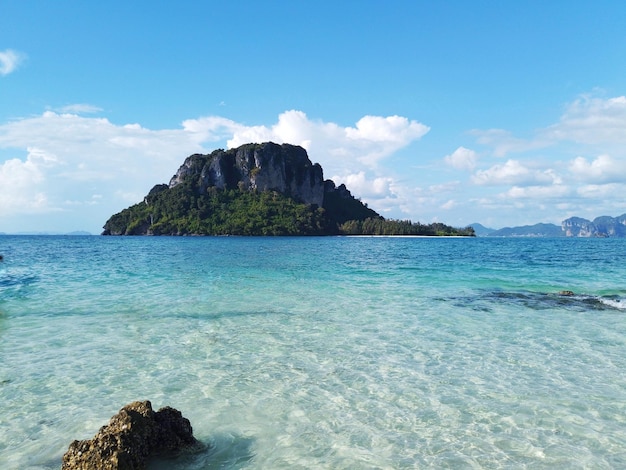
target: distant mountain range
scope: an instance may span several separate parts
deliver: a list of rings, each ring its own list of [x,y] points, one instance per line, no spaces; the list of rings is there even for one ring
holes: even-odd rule
[[[578,217],[571,217],[562,221],[561,226],[553,224],[540,223],[533,225],[529,225],[514,227],[506,227],[498,230],[489,228],[477,223],[469,225],[474,229],[476,236],[481,237],[584,237],[621,238],[626,237],[626,214],[617,217],[605,216],[596,217],[593,221]]]

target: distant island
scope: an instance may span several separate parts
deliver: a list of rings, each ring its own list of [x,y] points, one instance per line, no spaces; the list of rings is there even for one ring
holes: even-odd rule
[[[622,238],[626,237],[626,214],[623,214],[617,217],[605,216],[596,217],[593,221],[578,217],[571,217],[562,221],[561,225],[541,223],[533,225],[529,225],[514,227],[506,227],[498,230],[494,229],[490,229],[478,223],[469,225],[474,229],[476,236],[483,237],[575,237]]]
[[[441,223],[425,224],[386,219],[354,197],[343,184],[338,186],[331,180],[324,180],[321,166],[311,162],[304,148],[292,145],[269,143],[248,144],[229,150],[216,150],[209,154],[195,154],[188,157],[167,184],[156,184],[142,201],[110,217],[104,225],[102,235],[376,235],[473,236],[473,228],[454,228]]]

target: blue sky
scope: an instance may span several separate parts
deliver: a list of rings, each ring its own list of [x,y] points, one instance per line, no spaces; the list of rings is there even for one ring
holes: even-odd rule
[[[105,2],[0,0],[0,232],[87,230],[98,234],[109,216],[141,200],[154,184],[167,182],[188,155],[252,142],[273,141],[303,145],[327,177],[347,187],[385,217],[463,226],[476,221],[495,228],[544,222],[558,223],[570,216],[620,215],[626,211],[626,4],[618,1],[350,1],[109,1]]]

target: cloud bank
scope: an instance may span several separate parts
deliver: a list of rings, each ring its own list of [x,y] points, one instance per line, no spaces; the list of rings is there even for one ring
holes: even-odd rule
[[[572,215],[579,215],[593,217],[601,215],[618,215],[626,211],[626,203],[620,195],[626,193],[626,100],[624,96],[602,98],[584,95],[567,105],[557,122],[542,129],[538,129],[531,138],[523,139],[504,129],[473,130],[469,133],[476,138],[476,144],[481,148],[481,162],[476,159],[478,152],[461,147],[443,158],[445,165],[468,173],[468,182],[476,186],[493,188],[497,191],[489,196],[471,199],[471,203],[491,212],[496,205],[501,211],[508,207],[510,211],[519,214],[526,211],[529,221],[550,210],[555,214],[549,221],[560,220]],[[509,157],[505,162],[500,161],[504,157]]]
[[[384,216],[427,222],[440,220],[457,226],[476,221],[497,226],[540,222],[557,222],[572,215],[594,218],[599,215],[617,215],[626,212],[626,170],[626,97],[601,98],[584,96],[567,105],[551,125],[536,130],[530,138],[521,138],[506,129],[473,130],[468,133],[475,145],[454,145],[448,154],[437,157],[413,145],[431,130],[422,123],[399,116],[364,116],[347,126],[308,117],[303,111],[289,110],[280,114],[272,125],[249,125],[221,116],[207,116],[183,121],[179,127],[170,129],[150,129],[138,123],[117,124],[96,115],[102,111],[96,106],[79,104],[0,124],[0,222],[0,231],[28,230],[23,223],[48,224],[40,228],[53,230],[55,223],[73,219],[73,227],[98,232],[108,216],[142,199],[154,184],[167,182],[187,155],[254,142],[271,141],[301,145],[306,148],[312,161],[322,164],[326,177],[346,186]]]
[[[233,136],[227,139],[228,148],[237,147],[246,143],[272,141],[278,143],[289,143],[304,147],[312,157],[327,160],[321,164],[325,169],[337,166],[352,167],[355,160],[368,167],[374,168],[379,161],[389,156],[399,149],[424,136],[431,129],[424,124],[399,116],[364,116],[352,127],[343,127],[331,122],[312,120],[302,111],[290,110],[279,115],[278,122],[271,126],[245,126],[223,118],[211,117],[184,121],[184,128],[206,135],[207,140],[218,140],[229,134]]]
[[[85,104],[63,107],[62,112],[48,111],[39,116],[20,119],[0,125],[0,185],[0,216],[20,216],[38,214],[57,214],[58,218],[68,217],[83,218],[92,230],[98,231],[107,217],[129,205],[140,201],[154,184],[168,182],[186,156],[195,153],[206,153],[220,146],[235,147],[244,143],[270,141],[301,145],[307,149],[312,160],[321,164],[326,176],[337,175],[343,182],[352,181],[360,192],[379,197],[388,197],[391,193],[392,179],[379,177],[372,173],[379,163],[399,149],[422,137],[429,130],[427,126],[400,116],[364,116],[353,126],[342,127],[334,123],[310,119],[301,111],[291,110],[280,114],[276,123],[270,126],[248,126],[223,117],[211,116],[183,121],[181,128],[152,130],[135,123],[118,125],[105,118],[81,116],[77,113],[98,113],[100,108]],[[9,231],[11,227],[4,227],[0,230]]]

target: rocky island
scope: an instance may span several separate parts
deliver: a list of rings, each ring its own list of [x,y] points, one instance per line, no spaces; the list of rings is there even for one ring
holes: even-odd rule
[[[260,144],[248,144],[229,150],[216,150],[209,154],[195,154],[188,157],[167,184],[156,184],[142,201],[112,216],[104,225],[103,235],[401,235],[460,235],[473,236],[473,228],[457,229],[440,223],[425,225],[408,221],[387,220],[352,195],[345,185],[336,186],[332,180],[324,180],[321,166],[311,162],[304,147],[269,142]]]

